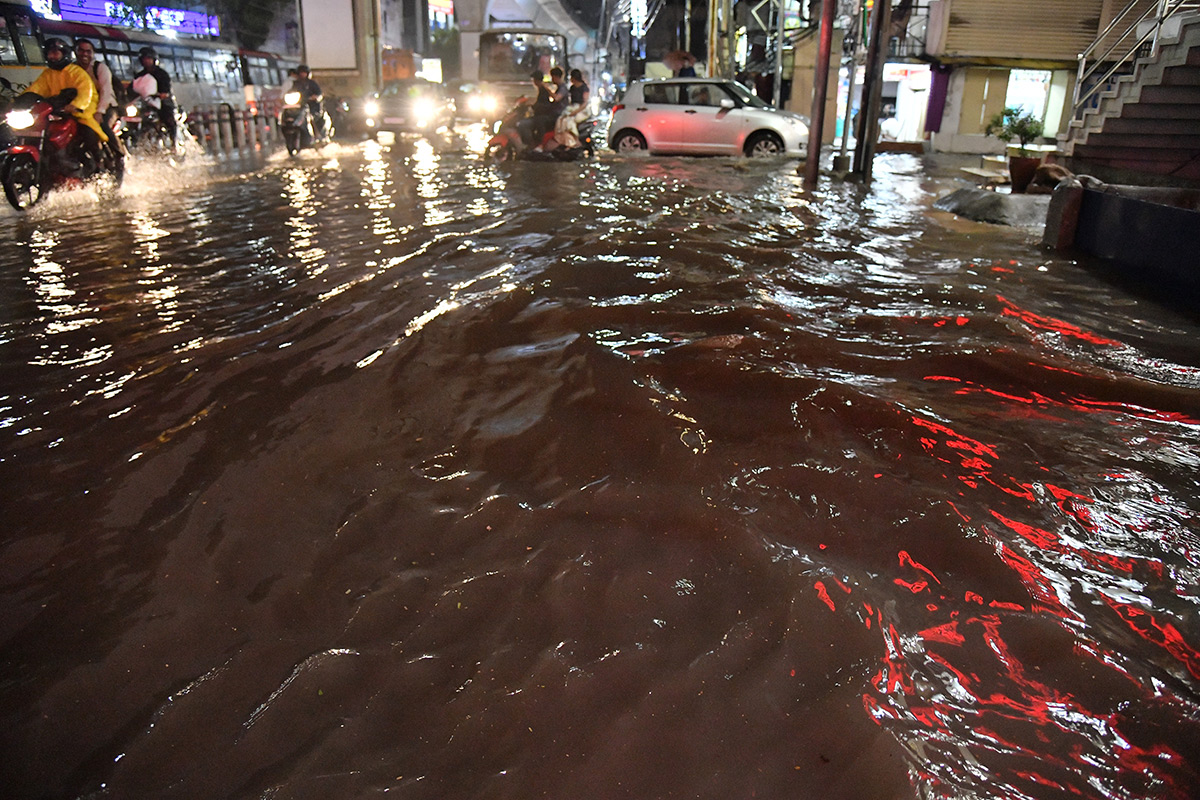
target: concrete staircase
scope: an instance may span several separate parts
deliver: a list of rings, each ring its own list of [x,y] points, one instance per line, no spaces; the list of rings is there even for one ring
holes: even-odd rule
[[[1160,40],[1157,59],[1138,59],[1130,73],[1117,76],[1096,96],[1097,100],[1072,121],[1059,143],[1071,170],[1110,179],[1144,176],[1149,183],[1200,183],[1200,14],[1181,15]]]

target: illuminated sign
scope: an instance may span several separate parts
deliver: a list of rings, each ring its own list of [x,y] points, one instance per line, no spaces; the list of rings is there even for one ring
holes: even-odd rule
[[[648,21],[648,12],[646,0],[632,0],[630,7],[630,12],[631,34],[636,38],[641,38],[645,37]]]
[[[144,17],[134,9],[122,3],[103,0],[60,0],[59,16],[63,19],[107,26],[142,28],[160,32],[198,36],[218,36],[220,32],[218,17],[194,11],[178,9],[155,7],[146,8]],[[43,0],[44,4],[49,5],[49,0]]]

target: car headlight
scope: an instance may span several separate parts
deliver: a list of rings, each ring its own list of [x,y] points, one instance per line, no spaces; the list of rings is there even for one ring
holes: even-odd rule
[[[30,127],[35,123],[35,118],[32,111],[25,109],[19,110],[10,110],[6,115],[7,124],[14,130],[22,130]]]
[[[480,115],[493,113],[497,107],[497,101],[495,97],[491,95],[480,94],[469,97],[467,101],[467,108],[471,113]]]
[[[300,92],[294,92],[289,92],[284,95],[284,102],[288,105],[299,105],[301,97]]]
[[[413,114],[419,118],[426,119],[430,118],[434,115],[435,109],[435,105],[429,98],[419,98],[413,102]]]
[[[380,108],[379,103],[373,100],[369,100],[364,103],[363,109],[365,114],[370,117],[373,117],[379,114]]]

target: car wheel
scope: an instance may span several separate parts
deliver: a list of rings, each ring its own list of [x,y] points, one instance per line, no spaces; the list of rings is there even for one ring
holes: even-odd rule
[[[785,152],[783,143],[779,136],[770,132],[761,131],[752,135],[747,141],[745,148],[745,154],[750,157],[768,157],[781,155]]]
[[[620,153],[647,151],[647,143],[644,137],[638,132],[630,129],[619,131],[612,141],[612,149]]]

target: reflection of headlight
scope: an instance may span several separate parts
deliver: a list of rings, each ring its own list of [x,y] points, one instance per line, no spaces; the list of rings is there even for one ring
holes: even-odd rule
[[[284,102],[288,105],[297,105],[300,103],[301,95],[299,92],[287,92],[284,97]]]
[[[380,110],[378,102],[371,100],[365,102],[363,108],[365,115],[372,117],[378,115]]]
[[[125,110],[126,116],[130,117],[134,117],[138,115],[138,110],[136,106],[131,104],[127,106]]]
[[[17,130],[27,129],[33,125],[35,121],[33,113],[28,110],[10,110],[5,117],[8,124],[12,129]]]

